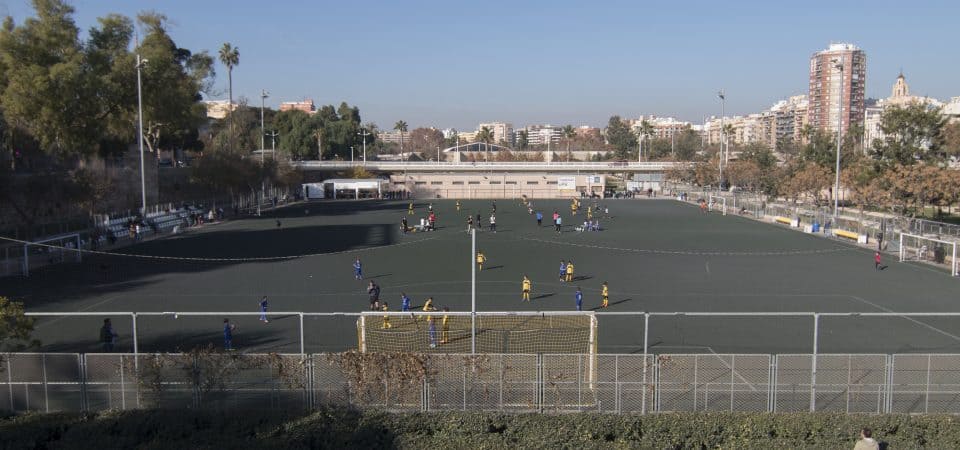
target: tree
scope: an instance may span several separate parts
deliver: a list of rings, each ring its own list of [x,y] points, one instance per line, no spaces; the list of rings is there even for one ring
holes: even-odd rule
[[[565,125],[562,129],[562,135],[566,143],[566,152],[567,156],[566,159],[569,163],[572,154],[570,150],[570,143],[577,135],[575,128],[571,125]]]
[[[635,134],[631,132],[626,122],[621,119],[619,115],[610,117],[606,131],[607,142],[614,147],[615,152],[617,159],[626,159],[630,153],[636,147],[637,143]]]
[[[35,322],[33,318],[25,316],[23,303],[11,301],[6,297],[0,296],[0,352],[5,352],[22,351],[28,348],[39,346],[39,341],[31,340],[31,335],[34,329]],[[5,365],[0,367],[1,370]]]
[[[411,131],[409,135],[409,147],[420,152],[430,152],[436,149],[437,145],[441,145],[444,141],[442,132],[433,128],[427,128],[421,127]]]
[[[481,142],[488,146],[493,140],[493,134],[492,130],[488,127],[484,126],[478,131],[476,138],[477,142]],[[489,150],[489,147],[486,147],[487,151]]]
[[[314,117],[301,110],[279,111],[274,117],[271,123],[272,128],[280,134],[278,148],[282,153],[299,160],[318,153],[313,147],[316,142],[315,133],[317,128]]]
[[[219,53],[219,59],[221,63],[227,67],[228,73],[228,81],[229,103],[231,109],[233,106],[232,81],[232,71],[235,66],[239,65],[239,50],[237,47],[233,47],[228,41],[221,46]]]
[[[820,201],[825,198],[822,194],[830,188],[833,181],[833,174],[825,168],[813,162],[805,162],[791,170],[786,181],[782,187],[783,193],[794,201],[806,198],[812,198],[815,206],[819,206],[824,202]]]
[[[942,148],[942,132],[947,123],[947,119],[940,114],[940,108],[932,108],[925,104],[919,103],[913,103],[905,106],[896,105],[886,109],[881,115],[880,127],[885,137],[874,141],[873,145],[875,158],[888,163],[913,164],[919,160],[936,162],[944,160],[948,156],[948,152]]]
[[[403,154],[403,141],[404,133],[407,132],[408,126],[406,122],[402,120],[398,120],[394,126],[394,130],[400,132],[400,153]]]
[[[945,155],[954,158],[960,157],[960,121],[950,123],[943,128],[942,133],[943,143],[942,150]]]

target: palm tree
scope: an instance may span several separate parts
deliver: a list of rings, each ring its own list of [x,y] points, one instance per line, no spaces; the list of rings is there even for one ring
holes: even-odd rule
[[[400,150],[401,158],[403,155],[403,135],[408,129],[408,125],[404,120],[400,120],[395,123],[394,130],[399,131],[400,133]]]
[[[312,136],[317,139],[318,149],[318,160],[322,160],[322,140],[324,133],[322,128],[318,128],[313,132]]]
[[[566,142],[567,163],[571,160],[570,144],[573,138],[576,137],[576,131],[572,125],[565,125],[562,129],[562,134]]]
[[[228,70],[228,77],[229,103],[230,108],[232,109],[233,102],[232,89],[232,69],[239,64],[239,54],[238,47],[234,47],[229,43],[224,43],[219,51],[219,61],[226,66]]]
[[[488,152],[489,149],[487,146],[492,142],[494,137],[493,132],[489,127],[485,126],[481,128],[476,137],[477,141],[481,142],[485,144],[485,148]]]

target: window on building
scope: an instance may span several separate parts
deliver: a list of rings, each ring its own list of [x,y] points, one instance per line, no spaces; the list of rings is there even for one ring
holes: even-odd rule
[[[465,183],[462,181],[453,181],[452,184],[455,185],[462,185]]]
[[[517,183],[517,181],[506,181],[505,184],[510,185],[516,185]]]
[[[556,185],[559,183],[556,181],[547,181],[546,184],[549,185]]]
[[[501,184],[501,181],[490,181],[489,184],[492,185],[497,185]]]
[[[529,185],[538,185],[539,183],[539,181],[527,181],[526,184]]]
[[[441,185],[444,183],[441,181],[433,181],[429,184],[434,185]]]
[[[424,181],[417,181],[416,180],[415,185],[426,185],[426,182]]]
[[[478,185],[481,183],[478,181],[469,181],[468,184],[471,185]]]

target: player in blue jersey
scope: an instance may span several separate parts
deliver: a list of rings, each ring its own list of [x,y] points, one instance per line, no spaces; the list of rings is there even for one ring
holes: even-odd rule
[[[362,271],[362,264],[359,258],[357,258],[353,264],[353,266],[355,273],[355,279],[359,280],[363,280]]]
[[[575,294],[576,310],[578,311],[582,311],[582,303],[583,295],[580,287],[577,287],[577,290]]]

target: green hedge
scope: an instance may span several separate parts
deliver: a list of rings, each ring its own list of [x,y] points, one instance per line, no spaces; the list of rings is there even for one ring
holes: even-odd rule
[[[936,416],[813,414],[765,414],[698,413],[638,415],[566,414],[562,415],[454,413],[397,414],[331,409],[305,414],[276,413],[268,411],[198,411],[164,410],[92,413],[86,414],[34,414],[7,417],[0,422],[0,444],[5,448],[217,448],[433,448],[695,448],[852,448],[859,429],[864,426],[873,428],[877,439],[892,449],[911,448],[960,449],[960,429],[955,416]]]

